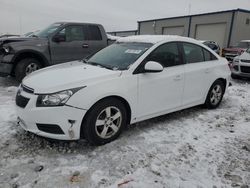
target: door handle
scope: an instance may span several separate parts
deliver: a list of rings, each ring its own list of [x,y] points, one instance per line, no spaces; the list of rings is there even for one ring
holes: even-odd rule
[[[84,44],[83,43],[82,48],[88,48],[90,46],[88,44]]]
[[[174,77],[174,80],[177,81],[181,80],[181,75],[178,75]]]

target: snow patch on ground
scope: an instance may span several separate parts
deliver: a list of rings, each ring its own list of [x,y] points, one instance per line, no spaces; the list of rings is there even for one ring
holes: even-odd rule
[[[44,188],[65,187],[87,187],[132,188],[193,187],[231,187],[250,186],[250,81],[234,81],[233,86],[229,88],[220,107],[214,110],[208,110],[201,107],[196,107],[156,118],[130,126],[121,136],[118,140],[100,147],[93,147],[83,140],[75,142],[57,142],[45,139],[25,132],[16,124],[15,104],[14,100],[17,84],[9,79],[0,79],[0,187]]]

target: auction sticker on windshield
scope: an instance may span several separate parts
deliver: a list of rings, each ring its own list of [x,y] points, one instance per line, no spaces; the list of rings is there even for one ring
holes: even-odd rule
[[[141,50],[136,50],[132,49],[128,49],[124,52],[127,53],[135,54],[139,54],[143,51]]]

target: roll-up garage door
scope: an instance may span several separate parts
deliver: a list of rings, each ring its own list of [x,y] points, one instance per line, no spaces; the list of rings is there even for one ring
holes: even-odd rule
[[[178,26],[174,27],[164,27],[163,30],[163,34],[166,35],[176,35],[183,36],[184,34],[184,27],[182,26]]]
[[[226,23],[217,23],[215,24],[204,24],[196,25],[195,38],[201,40],[209,40],[217,42],[222,48],[224,45],[225,39],[226,27]]]

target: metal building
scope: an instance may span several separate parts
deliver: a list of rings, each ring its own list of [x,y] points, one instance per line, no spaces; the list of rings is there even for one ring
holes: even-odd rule
[[[125,36],[137,35],[137,30],[128,30],[126,31],[120,31],[106,32],[109,34],[114,36],[127,37]]]
[[[138,21],[138,35],[147,34],[164,34],[175,35],[186,36],[194,38],[201,40],[212,40],[217,42],[221,47],[225,47],[233,45],[242,40],[246,39],[250,39],[250,11],[242,9],[234,9],[236,10],[231,10],[201,14],[192,15],[176,17],[165,18],[149,20],[142,21]]]

